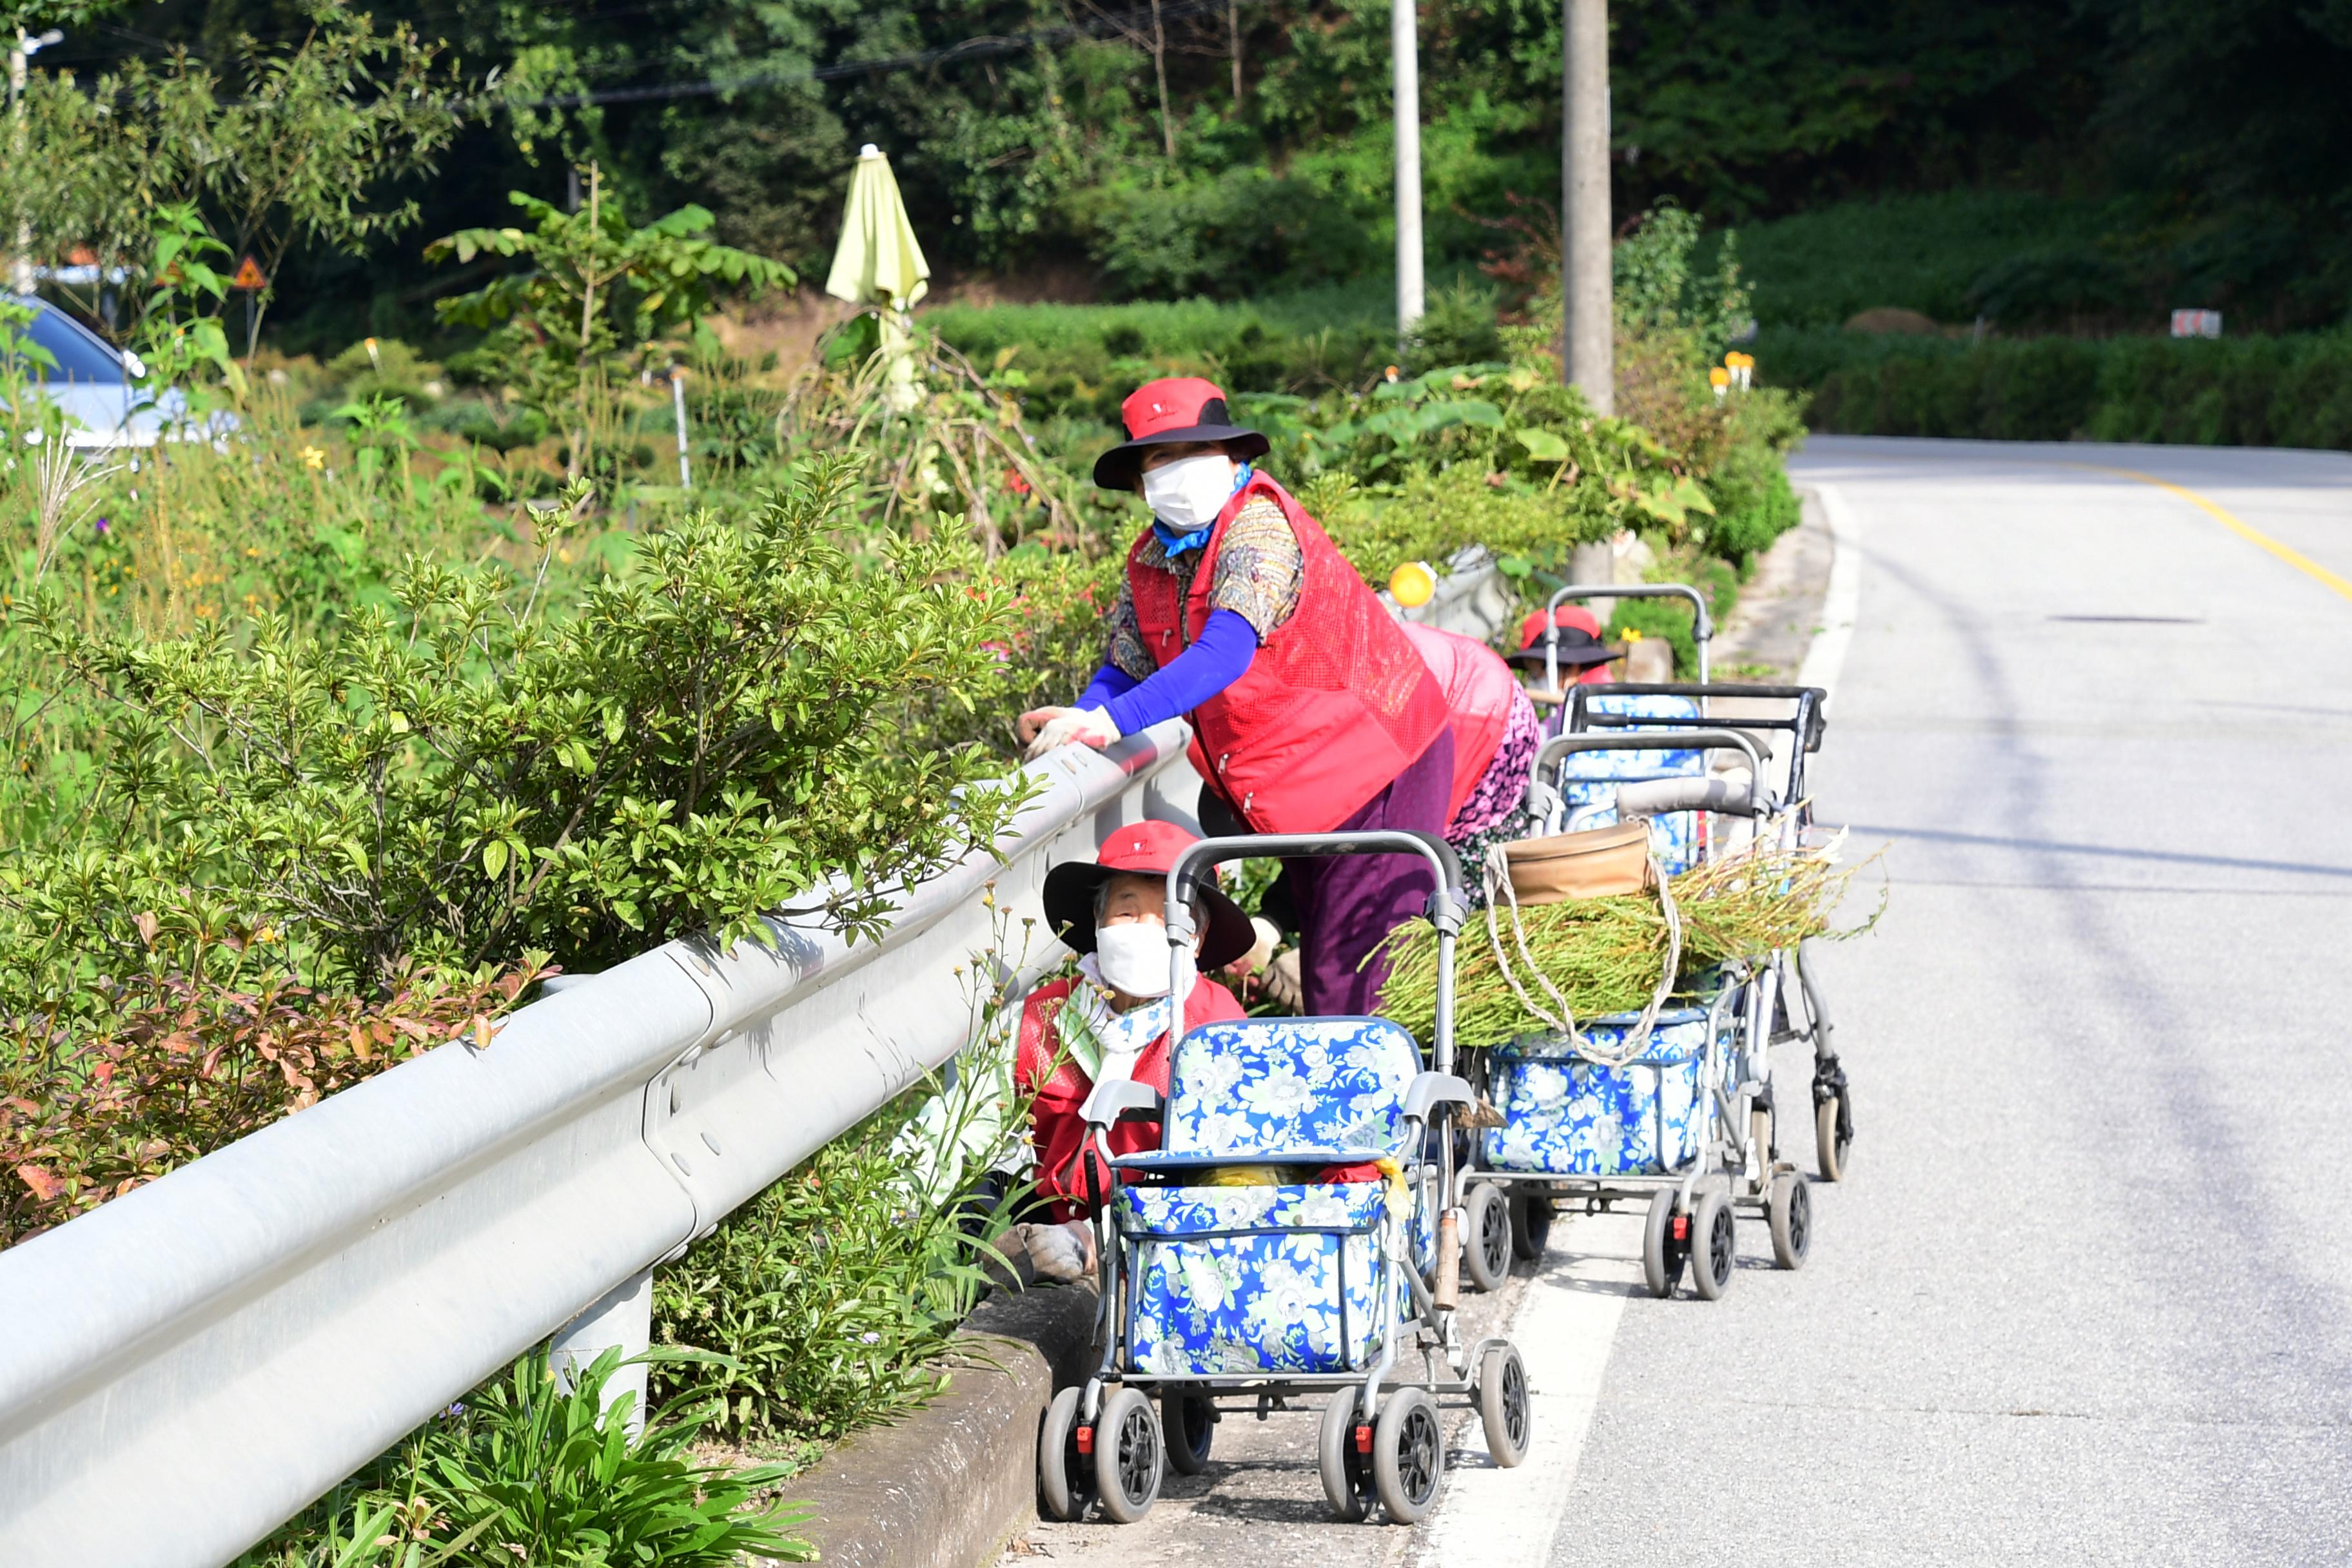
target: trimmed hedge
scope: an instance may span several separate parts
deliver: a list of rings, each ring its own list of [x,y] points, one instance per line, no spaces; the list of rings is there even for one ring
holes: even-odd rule
[[[1856,333],[1789,333],[1759,347],[1759,368],[1774,384],[1813,385],[1807,423],[1820,432],[2042,440],[2089,439],[2155,443],[2352,449],[2352,335],[2337,333],[2216,340],[2046,338],[1971,343],[1962,339],[1871,337]]]

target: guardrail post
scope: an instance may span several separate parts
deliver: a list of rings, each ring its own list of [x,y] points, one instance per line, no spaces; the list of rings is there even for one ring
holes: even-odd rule
[[[550,1343],[549,1363],[561,1385],[569,1388],[572,1367],[589,1365],[604,1351],[618,1346],[625,1359],[641,1356],[650,1348],[652,1271],[647,1268],[622,1282],[555,1333]],[[636,1395],[627,1424],[633,1437],[641,1433],[645,1423],[648,1367],[642,1360],[625,1366],[604,1386],[604,1404],[607,1411],[625,1392]]]

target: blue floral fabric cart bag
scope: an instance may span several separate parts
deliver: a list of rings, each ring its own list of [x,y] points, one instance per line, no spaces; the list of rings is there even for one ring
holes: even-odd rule
[[[1162,1151],[1119,1161],[1120,1171],[1158,1173],[1171,1185],[1122,1184],[1116,1212],[1120,1242],[1129,1254],[1126,1336],[1134,1370],[1158,1376],[1345,1373],[1370,1366],[1408,1306],[1405,1273],[1424,1239],[1414,1235],[1412,1193],[1399,1174],[1407,1089],[1423,1065],[1411,1035],[1390,1020],[1257,1018],[1210,1025],[1185,1036],[1174,1054]],[[1269,1166],[1285,1178],[1370,1163],[1383,1168],[1378,1181],[1339,1183],[1291,1180],[1244,1185],[1188,1184],[1236,1166]]]
[[[1483,1134],[1482,1163],[1496,1171],[1587,1176],[1664,1175],[1686,1167],[1703,1150],[1710,1126],[1708,1094],[1717,1085],[1730,1041],[1728,1015],[1719,1017],[1718,1050],[1709,1050],[1709,1009],[1692,1007],[1662,1012],[1644,1054],[1624,1067],[1606,1067],[1585,1060],[1560,1037],[1533,1036],[1490,1048],[1490,1093],[1506,1123]],[[1620,1048],[1637,1021],[1626,1015],[1589,1022],[1582,1030],[1590,1045],[1605,1053]]]

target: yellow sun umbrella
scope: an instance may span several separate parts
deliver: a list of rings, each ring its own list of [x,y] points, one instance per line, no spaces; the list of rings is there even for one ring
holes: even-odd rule
[[[887,396],[892,406],[903,414],[919,400],[908,343],[908,310],[927,292],[929,270],[887,157],[872,143],[862,147],[845,210],[843,232],[826,284],[826,292],[853,304],[880,307],[881,341],[887,358]]]

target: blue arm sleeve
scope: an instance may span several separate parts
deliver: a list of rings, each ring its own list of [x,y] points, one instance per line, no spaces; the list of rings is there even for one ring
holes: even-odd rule
[[[1249,668],[1259,645],[1256,630],[1245,617],[1232,610],[1213,610],[1194,644],[1150,678],[1108,700],[1104,708],[1122,734],[1133,734],[1158,722],[1186,712],[1231,686]]]
[[[1105,661],[1095,673],[1089,685],[1072,705],[1079,709],[1104,708],[1113,700],[1135,689],[1139,683],[1114,664]]]

